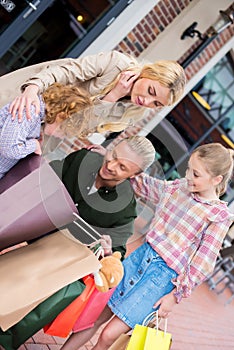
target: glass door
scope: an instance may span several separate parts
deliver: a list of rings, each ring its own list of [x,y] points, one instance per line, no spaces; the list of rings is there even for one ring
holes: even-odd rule
[[[49,60],[56,59],[60,57],[76,57],[105,29],[109,22],[119,14],[131,2],[128,0],[45,0],[32,0],[35,1],[29,5],[29,1],[18,0],[0,0],[0,4],[3,2],[10,1],[16,5],[9,13],[4,9],[5,22],[1,29],[0,40],[1,44],[0,51],[0,75],[28,65],[30,65]],[[38,8],[32,10],[32,5]],[[38,1],[41,2],[37,6]]]
[[[0,0],[0,43],[1,41],[0,50],[0,58],[8,50],[27,29],[54,0]]]
[[[0,0],[0,34],[2,34],[7,27],[10,26],[13,21],[17,18],[20,13],[26,9],[28,5],[26,1],[8,0]]]

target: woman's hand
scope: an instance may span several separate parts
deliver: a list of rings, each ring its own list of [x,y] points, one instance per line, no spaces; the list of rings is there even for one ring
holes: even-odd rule
[[[32,104],[35,105],[35,110],[36,114],[39,114],[40,110],[40,103],[39,99],[38,94],[39,89],[37,85],[31,85],[27,86],[22,94],[14,99],[11,104],[10,107],[10,112],[12,116],[13,121],[16,117],[17,111],[18,113],[18,119],[21,123],[23,114],[24,108],[26,108],[26,116],[29,121],[31,119],[30,108]]]
[[[89,150],[90,150],[90,151],[98,153],[103,156],[105,156],[107,151],[103,146],[96,144],[92,145],[90,145],[85,148]]]
[[[153,307],[155,308],[159,307],[158,314],[159,317],[163,318],[167,318],[171,312],[173,308],[177,303],[176,301],[176,297],[174,295],[174,290],[170,293],[165,295],[156,302]]]
[[[132,71],[123,71],[120,75],[120,76],[119,80],[115,86],[103,99],[104,101],[115,102],[119,100],[121,98],[126,96],[130,94],[132,88],[134,83],[137,79],[139,77],[140,73],[136,73]]]
[[[34,139],[36,143],[36,150],[33,152],[38,155],[42,155],[42,152],[41,145],[38,139]]]

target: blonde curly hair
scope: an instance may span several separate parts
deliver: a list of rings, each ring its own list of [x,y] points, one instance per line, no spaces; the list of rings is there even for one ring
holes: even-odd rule
[[[53,124],[59,117],[60,124],[60,128],[64,136],[73,137],[83,137],[88,134],[87,126],[88,126],[90,116],[92,112],[92,108],[93,103],[91,98],[84,89],[71,85],[65,85],[58,83],[54,83],[46,89],[46,91],[42,94],[45,104],[45,117],[44,121],[49,124]]]

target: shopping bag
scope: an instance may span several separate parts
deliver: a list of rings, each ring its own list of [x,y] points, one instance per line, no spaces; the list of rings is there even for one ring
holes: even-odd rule
[[[148,315],[144,320],[142,325],[137,324],[134,328],[129,342],[127,346],[126,350],[151,350],[155,349],[160,350],[169,350],[171,346],[171,334],[167,332],[167,318],[165,321],[165,327],[163,331],[159,329],[158,310]],[[154,327],[152,327],[152,320],[154,318],[156,319],[156,323]],[[150,327],[147,325],[151,325]]]
[[[62,337],[67,337],[71,331],[74,324],[77,319],[84,309],[90,297],[95,289],[94,279],[90,276],[85,276],[83,280],[86,286],[83,292],[69,305],[50,323],[43,327],[45,333],[50,335]]]
[[[74,331],[74,324],[76,323],[75,329],[76,331],[92,327],[95,322],[103,310],[109,299],[113,293],[115,288],[111,289],[105,293],[99,292],[95,286],[94,277],[90,275],[83,278],[86,288],[82,294],[65,309],[49,324],[44,327],[44,332],[54,336],[67,337],[72,330]],[[100,242],[101,242],[100,238],[102,237],[98,231],[97,231],[80,217],[74,213],[76,220],[74,220],[74,224],[78,227],[80,231],[91,239],[91,241],[88,245],[98,259],[104,257],[104,250]]]
[[[104,309],[107,303],[113,294],[116,287],[110,289],[106,292],[101,292],[99,291],[95,288],[87,303],[87,304],[80,315],[77,319],[73,327],[73,332],[77,332],[94,326],[94,324]]]
[[[147,333],[144,346],[144,350],[151,350],[155,348],[155,349],[162,350],[169,350],[171,346],[171,334],[164,331],[158,330],[154,328],[151,328],[147,327]]]
[[[121,334],[117,340],[113,343],[111,347],[109,347],[109,350],[126,350],[128,344],[130,339],[130,335],[126,334]]]
[[[134,328],[129,342],[127,348],[127,350],[144,350],[144,346],[147,332],[147,328],[148,327],[137,324]],[[152,350],[152,348],[150,349]]]
[[[7,190],[12,186],[21,180],[33,171],[40,167],[40,164],[42,160],[42,157],[33,153],[22,159],[9,171],[6,174],[0,181],[0,194]]]
[[[0,219],[0,250],[24,241],[32,240],[67,224],[74,219],[73,213],[77,211],[76,207],[64,185],[47,162],[42,157],[36,156],[34,157],[28,157],[22,160],[13,168],[9,171],[7,175],[0,180],[0,210],[1,214]]]
[[[0,328],[0,344],[8,350],[15,350],[29,338],[41,329],[43,328],[43,326],[50,322],[78,296],[83,292],[85,288],[85,284],[81,281],[76,281],[64,287],[41,303],[34,309],[26,315],[23,319],[13,326],[4,332]]]
[[[97,258],[90,249],[76,239],[66,230],[62,230],[39,239],[30,245],[11,251],[0,256],[0,274],[1,278],[0,289],[0,326],[4,331],[18,322],[39,304],[65,286],[95,271],[99,270],[100,264]]]

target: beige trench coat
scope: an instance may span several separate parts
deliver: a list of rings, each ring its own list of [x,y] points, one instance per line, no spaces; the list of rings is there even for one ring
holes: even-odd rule
[[[55,82],[59,82],[63,84],[74,84],[82,87],[89,92],[92,96],[100,94],[105,87],[114,80],[119,73],[129,67],[139,66],[136,60],[131,56],[114,50],[106,53],[102,52],[98,54],[75,59],[67,58],[50,61],[45,62],[20,69],[0,77],[1,94],[0,95],[0,107],[11,101],[20,94],[24,87],[28,84],[34,84],[38,86],[41,94],[49,85]],[[98,124],[106,122],[127,122],[127,124],[133,124],[145,116],[146,108],[138,107],[127,101],[121,101],[114,103],[105,101],[98,99],[95,108],[95,115],[98,116]]]

